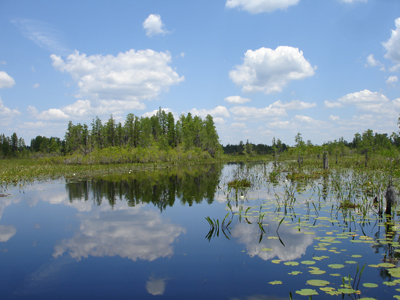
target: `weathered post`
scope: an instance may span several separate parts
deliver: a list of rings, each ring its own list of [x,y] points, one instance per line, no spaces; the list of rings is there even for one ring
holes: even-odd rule
[[[392,186],[390,182],[389,184],[386,191],[385,195],[386,201],[386,214],[391,214],[392,205],[396,202],[397,198],[396,196],[396,192],[393,186]]]
[[[323,154],[323,169],[325,170],[329,169],[329,166],[328,155],[326,151]]]

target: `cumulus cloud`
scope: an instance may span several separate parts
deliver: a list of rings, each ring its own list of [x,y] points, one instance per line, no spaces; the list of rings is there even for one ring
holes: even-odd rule
[[[171,56],[169,52],[157,52],[150,49],[136,51],[132,49],[124,53],[120,53],[116,56],[110,55],[95,55],[87,56],[76,51],[68,56],[65,61],[59,56],[53,54],[51,56],[53,67],[58,70],[69,73],[74,80],[78,82],[79,90],[76,97],[85,98],[87,97],[93,100],[109,100],[132,101],[149,100],[156,99],[159,94],[163,91],[167,91],[169,87],[183,81],[185,77],[181,77],[168,65],[171,61]]]
[[[293,100],[289,102],[285,103],[283,103],[279,100],[270,105],[273,107],[280,108],[282,108],[288,110],[302,110],[318,106],[316,105],[318,104],[314,103],[303,102],[299,100]]]
[[[158,113],[159,110],[152,110],[154,111],[147,112],[143,114],[142,113],[142,117],[148,117],[150,118]],[[173,115],[174,113],[171,109],[167,108],[162,108],[161,110],[168,114],[170,111]]]
[[[238,8],[244,10],[253,14],[265,12],[272,12],[279,9],[285,9],[290,6],[298,4],[299,0],[227,0],[225,6],[228,8]]]
[[[230,97],[226,97],[224,100],[229,103],[234,104],[241,104],[251,101],[251,100],[247,98],[243,98],[239,96],[228,96]]]
[[[364,104],[375,103],[379,104],[380,103],[387,102],[388,98],[384,95],[382,93],[376,92],[372,92],[366,89],[365,90],[358,92],[348,94],[338,99],[339,102],[343,104]]]
[[[329,118],[329,120],[333,121],[337,121],[341,119],[340,118],[339,116],[330,115]]]
[[[296,48],[285,46],[278,46],[275,50],[268,48],[261,48],[254,51],[249,49],[245,54],[243,65],[237,65],[234,70],[229,72],[229,77],[237,86],[242,86],[242,92],[263,92],[269,94],[279,92],[292,80],[300,80],[314,75],[316,67],[312,67],[310,63],[303,57],[303,52]]]
[[[396,76],[390,76],[386,81],[387,84],[392,85],[396,85],[394,84],[398,82],[398,77]]]
[[[195,108],[191,110],[190,109],[190,114],[199,116],[203,118],[207,116],[208,115],[210,115],[214,117],[230,117],[230,115],[226,107],[222,106],[217,106],[216,108],[208,110],[206,109],[197,109]]]
[[[8,125],[12,122],[12,118],[21,114],[18,110],[14,109],[15,110],[12,110],[4,105],[2,100],[0,96],[0,125]]]
[[[161,20],[161,16],[157,14],[150,14],[143,23],[143,27],[146,31],[146,35],[150,37],[155,35],[168,33],[168,31],[164,29],[165,25],[163,24]]]
[[[385,55],[385,58],[389,59],[398,64],[388,70],[393,71],[395,71],[400,68],[400,18],[397,18],[395,21],[396,30],[392,30],[392,33],[390,39],[386,42],[382,43],[385,48],[386,48],[387,52]]]
[[[376,66],[380,67],[381,72],[382,71],[385,71],[385,68],[383,64],[377,60],[375,60],[373,54],[370,54],[367,58],[367,64],[364,66],[368,67],[368,66],[372,67],[376,67]]]
[[[325,107],[328,108],[340,108],[344,106],[341,103],[337,102],[333,102],[326,100],[325,102],[324,100]]]
[[[277,122],[272,122],[267,124],[268,127],[272,128],[283,129],[292,128],[292,124],[288,121],[275,121]]]
[[[11,88],[15,83],[14,79],[5,72],[4,71],[0,71],[0,88]]]
[[[271,117],[286,116],[286,110],[282,108],[274,107],[273,108],[272,104],[264,108],[259,108],[243,106],[236,106],[230,109],[230,110],[235,116],[233,117],[237,120],[251,120],[263,118],[267,117]]]

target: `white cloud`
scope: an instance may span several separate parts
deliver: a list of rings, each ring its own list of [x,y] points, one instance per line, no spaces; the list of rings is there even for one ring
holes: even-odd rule
[[[387,84],[392,85],[396,85],[394,84],[398,82],[398,77],[396,76],[390,76],[386,81]]]
[[[159,110],[152,110],[154,111],[147,112],[143,114],[142,113],[142,117],[148,117],[150,118],[158,113]],[[171,109],[167,108],[162,108],[161,110],[166,112],[168,114],[170,112],[174,114],[175,115],[173,111]]]
[[[315,121],[314,119],[308,116],[300,115],[296,115],[294,118],[295,121],[302,123],[314,123]]]
[[[400,17],[395,20],[396,29],[391,31],[393,32],[392,33],[390,39],[386,42],[382,43],[385,48],[386,48],[387,52],[385,55],[385,58],[389,59],[398,64],[388,70],[393,71],[395,71],[400,68]]]
[[[298,4],[299,0],[227,0],[225,6],[228,8],[238,8],[254,14],[258,13],[267,12],[271,12],[280,9],[285,9],[290,6]]]
[[[246,50],[243,64],[235,67],[235,69],[229,72],[230,79],[237,85],[242,86],[242,92],[263,92],[269,94],[279,92],[292,80],[300,80],[314,75],[314,71],[317,67],[312,67],[308,61],[303,57],[303,52],[296,48],[285,46],[278,46],[275,50],[268,48],[262,48],[255,50]]]
[[[270,117],[286,116],[287,115],[285,109],[281,108],[273,107],[270,105],[264,108],[259,108],[243,106],[236,106],[230,109],[230,110],[235,116],[234,118],[237,120],[253,120],[261,118]]]
[[[65,54],[72,52],[64,46],[62,40],[62,34],[51,26],[51,25],[44,22],[34,20],[26,19],[19,19],[17,18],[10,21],[21,31],[24,36],[32,41],[36,44],[41,48],[49,51],[53,53]]]
[[[4,71],[0,71],[0,88],[11,88],[15,83],[14,79],[5,72]]]
[[[339,116],[330,115],[329,118],[329,120],[333,121],[337,121],[341,119],[340,118]]]
[[[245,123],[233,123],[229,126],[232,128],[239,129],[246,129],[247,127]]]
[[[16,109],[12,110],[7,107],[3,104],[3,102],[0,96],[0,125],[8,125],[12,122],[13,118],[19,115],[21,115],[21,113],[17,110]]]
[[[37,83],[33,85],[33,89],[37,89],[40,85],[41,84]]]
[[[388,100],[386,96],[378,92],[372,92],[366,89],[365,90],[358,92],[348,94],[338,99],[339,102],[343,104],[352,104],[356,105],[361,104],[367,104],[388,102]]]
[[[163,24],[161,20],[161,16],[157,14],[150,14],[143,23],[143,27],[146,31],[146,35],[150,37],[155,35],[168,33],[168,31],[164,29],[165,25]]]
[[[358,2],[365,2],[365,3],[369,1],[367,0],[342,0],[340,1],[348,4],[352,4]]]
[[[328,108],[340,108],[344,106],[341,103],[337,102],[331,102],[326,100],[325,102],[324,100],[325,107]]]
[[[59,55],[51,55],[53,67],[63,72],[70,73],[73,79],[78,82],[79,90],[77,97],[84,98],[88,97],[94,100],[109,100],[128,101],[151,100],[156,99],[159,94],[163,91],[168,91],[169,87],[183,81],[185,77],[181,77],[168,65],[171,61],[171,56],[169,52],[157,52],[150,49],[136,51],[132,49],[124,53],[120,53],[116,56],[110,55],[95,55],[87,56],[76,51],[68,56],[65,62]]]
[[[222,106],[218,106],[218,107],[209,110],[205,109],[197,109],[195,108],[191,110],[190,109],[190,114],[199,116],[203,118],[207,116],[208,115],[210,115],[214,117],[226,117],[224,118],[230,117],[230,115],[226,107]]]
[[[226,97],[224,100],[229,103],[234,104],[241,104],[251,101],[251,100],[247,98],[243,98],[239,96],[228,96],[230,97]]]
[[[272,122],[267,124],[268,127],[272,128],[283,129],[292,128],[292,124],[288,121],[275,121],[277,122]]]
[[[315,103],[311,103],[303,102],[299,100],[292,100],[291,102],[283,103],[279,100],[270,105],[273,107],[280,108],[282,108],[288,110],[301,110],[315,107],[318,105]]]
[[[0,61],[0,64],[6,65],[6,61]]]
[[[375,60],[373,54],[370,54],[367,58],[367,62],[366,66],[374,67],[379,66],[381,71],[385,71],[385,68],[383,64],[377,60]]]

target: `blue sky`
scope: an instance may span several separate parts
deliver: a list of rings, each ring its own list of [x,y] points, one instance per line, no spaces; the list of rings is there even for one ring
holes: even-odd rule
[[[292,146],[296,133],[300,132],[304,139],[316,144],[343,137],[350,142],[355,134],[370,129],[382,133],[398,132],[397,121],[400,111],[400,0],[205,0],[201,1],[169,0],[125,1],[43,1],[1,0],[0,8],[0,132],[10,136],[14,131],[28,143],[37,135],[64,137],[68,121],[90,124],[97,115],[105,122],[112,114],[117,121],[124,122],[127,114],[132,113],[138,116],[149,116],[160,107],[174,113],[176,117],[189,112],[205,117],[208,113],[214,117],[221,142],[235,144],[241,141],[270,144],[273,136]]]

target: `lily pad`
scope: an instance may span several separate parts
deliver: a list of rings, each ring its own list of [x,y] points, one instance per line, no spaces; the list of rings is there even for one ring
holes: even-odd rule
[[[272,281],[268,283],[272,285],[277,285],[282,284],[282,281]]]
[[[330,264],[327,266],[333,269],[341,269],[345,267],[343,264]]]
[[[297,294],[305,296],[319,295],[317,291],[313,289],[302,289],[295,292],[297,293]]]
[[[297,266],[300,264],[298,262],[292,261],[287,261],[289,262],[285,262],[284,264],[290,266]]]
[[[377,265],[380,267],[389,268],[393,268],[396,266],[394,264],[388,263],[381,263]]]
[[[273,251],[273,249],[269,248],[262,248],[261,251]]]
[[[312,265],[316,263],[315,261],[305,260],[306,261],[301,261],[302,264],[308,265]]]
[[[302,274],[302,272],[300,271],[291,271],[293,272],[287,274],[291,275],[295,275]]]
[[[278,264],[282,261],[280,260],[272,260],[271,262],[275,264]]]
[[[352,294],[357,293],[357,291],[351,288],[340,288],[342,289],[338,289],[338,293],[339,292],[343,294]]]
[[[364,288],[365,287],[372,288],[378,287],[378,284],[372,283],[363,283]]]
[[[307,284],[314,286],[316,286],[320,287],[325,286],[329,284],[330,284],[330,282],[325,280],[316,280],[312,279],[314,280],[309,280],[308,279]]]

